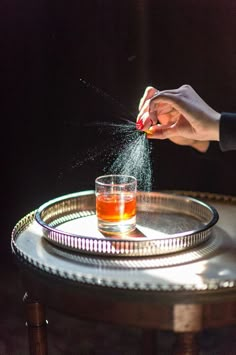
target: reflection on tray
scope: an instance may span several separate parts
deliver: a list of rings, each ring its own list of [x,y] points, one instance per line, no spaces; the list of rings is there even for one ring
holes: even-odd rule
[[[147,239],[159,239],[168,238],[177,234],[189,234],[200,229],[204,224],[192,216],[185,217],[187,216],[180,214],[162,213],[158,215],[156,213],[140,212],[137,216],[137,223],[136,228],[134,231],[127,233],[106,234],[99,231],[97,227],[97,220],[96,215],[92,215],[81,218],[70,220],[58,225],[55,229],[61,232],[69,233],[69,234],[82,237],[96,238],[100,239],[107,238],[124,239],[128,240],[137,238],[138,239],[142,238]]]

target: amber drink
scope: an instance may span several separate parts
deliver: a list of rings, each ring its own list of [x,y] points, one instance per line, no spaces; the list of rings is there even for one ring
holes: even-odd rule
[[[125,233],[129,232],[135,229],[136,225],[136,203],[137,181],[135,177],[126,175],[106,175],[98,177],[95,181],[96,199],[96,211],[98,223],[98,228],[101,232],[110,234]]]

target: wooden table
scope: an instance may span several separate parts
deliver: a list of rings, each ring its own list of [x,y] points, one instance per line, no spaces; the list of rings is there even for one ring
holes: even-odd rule
[[[85,265],[78,264],[78,260],[65,260],[48,242],[35,233],[35,238],[32,237],[33,230],[28,240],[27,251],[23,249],[19,239],[32,225],[33,212],[24,218],[13,232],[12,241],[12,248],[18,264],[25,292],[24,301],[26,308],[26,317],[29,333],[29,346],[31,355],[47,355],[46,316],[46,307],[86,320],[92,320],[139,327],[143,329],[143,354],[158,354],[154,339],[157,330],[163,330],[174,331],[177,335],[177,342],[173,350],[173,354],[189,355],[199,353],[197,335],[204,329],[236,324],[236,201],[234,197],[203,193],[185,192],[181,191],[181,194],[191,195],[209,203],[218,210],[220,218],[214,229],[214,235],[207,243],[186,253],[178,253],[175,263],[167,258],[167,266],[157,268],[115,269],[91,265],[84,259]],[[78,268],[74,273],[66,266],[72,263]],[[37,251],[38,260],[30,256],[30,251]],[[54,269],[53,258],[58,261]],[[135,281],[140,274],[140,283]],[[51,259],[46,259],[49,254]]]

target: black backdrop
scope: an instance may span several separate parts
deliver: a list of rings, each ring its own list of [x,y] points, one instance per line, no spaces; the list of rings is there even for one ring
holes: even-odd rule
[[[138,102],[146,86],[153,85],[161,89],[174,88],[187,83],[193,86],[206,101],[219,111],[236,111],[236,5],[234,0],[171,0],[135,0],[111,1],[107,0],[77,1],[48,1],[44,0],[28,1],[4,0],[1,5],[0,18],[2,48],[1,52],[2,126],[2,161],[1,248],[7,259],[10,252],[10,233],[15,223],[23,216],[51,198],[71,192],[93,188],[95,177],[102,172],[102,162],[97,159],[77,168],[72,168],[74,162],[86,153],[89,148],[99,146],[101,138],[95,128],[84,126],[84,122],[97,121],[114,121],[114,110],[117,116],[121,115],[120,106],[92,90],[81,85],[80,78],[87,80],[113,97],[136,115]],[[235,152],[227,153],[214,160],[195,154],[192,149],[178,146],[166,141],[153,143],[152,155],[154,174],[153,189],[181,189],[236,194]]]

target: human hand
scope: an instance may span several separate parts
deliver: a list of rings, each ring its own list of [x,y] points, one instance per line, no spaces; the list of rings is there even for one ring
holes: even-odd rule
[[[158,139],[168,139],[177,144],[191,146],[202,152],[206,151],[211,140],[219,140],[219,125],[220,115],[202,100],[200,96],[195,92],[191,86],[184,85],[179,88],[174,90],[169,90],[159,91],[153,87],[147,87],[139,105],[139,111],[136,124],[137,129],[142,130],[147,132],[147,138]]]

